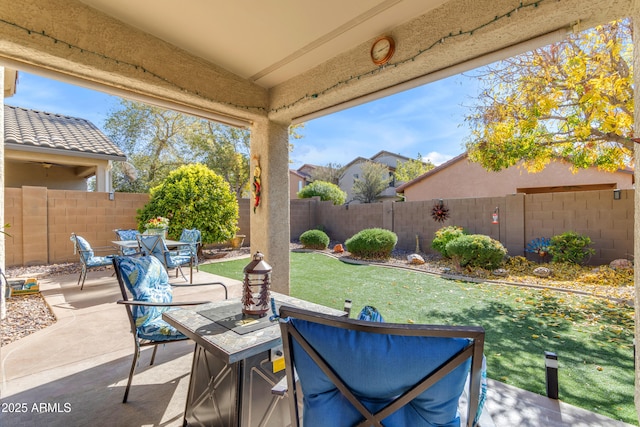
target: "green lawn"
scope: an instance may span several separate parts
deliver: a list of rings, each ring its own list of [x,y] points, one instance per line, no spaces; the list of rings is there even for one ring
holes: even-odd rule
[[[639,425],[634,404],[633,321],[633,308],[595,298],[551,291],[492,284],[481,284],[447,280],[420,272],[365,265],[349,265],[319,253],[291,253],[291,296],[341,309],[345,298],[353,300],[353,318],[365,304],[377,307],[387,322],[480,325],[486,329],[485,351],[489,377],[514,386],[546,395],[545,380],[544,351],[556,351],[559,361],[559,394],[562,401],[629,423]],[[242,270],[249,260],[243,259],[203,265],[199,268],[212,273],[242,280]]]

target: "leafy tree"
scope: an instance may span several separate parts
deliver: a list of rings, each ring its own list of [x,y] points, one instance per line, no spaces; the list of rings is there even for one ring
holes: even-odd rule
[[[343,172],[343,168],[342,165],[335,163],[329,163],[324,166],[319,166],[315,168],[311,174],[312,181],[322,181],[329,182],[338,186],[339,180]]]
[[[467,144],[470,159],[480,163],[485,169],[497,171],[515,165],[522,159],[528,171],[541,171],[553,158],[561,158],[570,162],[575,170],[592,166],[611,171],[631,164],[633,151],[633,92],[631,24],[630,19],[603,25],[569,37],[565,40],[498,63],[485,68],[486,72],[478,76],[484,89],[479,96],[479,104],[466,119],[473,133]]]
[[[381,193],[388,187],[391,180],[389,176],[389,171],[387,166],[383,164],[370,161],[368,161],[362,164],[362,177],[356,179],[353,185],[353,191],[354,199],[363,203],[372,203],[378,200]]]
[[[203,162],[212,170],[221,176],[229,183],[231,190],[235,193],[237,198],[248,192],[250,172],[249,168],[250,144],[250,130],[231,127],[204,120],[200,120],[194,128],[190,138],[196,148],[196,159]]]
[[[190,116],[137,102],[121,99],[120,108],[111,112],[105,123],[105,130],[107,134],[127,155],[129,165],[117,164],[114,168],[114,186],[117,191],[125,191],[146,192],[152,187],[162,182],[170,172],[180,166],[190,162],[191,144],[186,138],[197,119]],[[136,179],[131,179],[133,174],[127,168],[136,170]]]
[[[105,123],[105,129],[108,135],[126,154],[129,161],[125,163],[118,162],[114,165],[113,178],[115,190],[125,192],[147,192],[152,187],[160,183],[173,170],[182,165],[193,163],[203,163],[226,180],[238,198],[248,192],[249,181],[250,131],[223,125],[180,113],[122,99],[119,108],[111,112]],[[305,124],[298,124],[289,128],[290,139],[299,139],[304,136],[299,132]]]
[[[298,198],[304,199],[305,198],[309,198],[319,196],[322,201],[332,201],[334,205],[341,205],[345,203],[347,194],[335,184],[323,181],[315,181],[310,184],[302,188],[302,190],[297,193]]]
[[[238,229],[237,225],[239,214],[238,202],[228,185],[221,177],[202,164],[194,164],[181,167],[170,173],[163,183],[151,189],[150,201],[137,213],[138,229],[143,230],[145,224],[149,219],[159,216],[169,218],[169,226],[168,235],[178,237],[184,228],[196,228],[201,231],[203,243],[219,243],[232,238]]]
[[[400,162],[396,167],[395,174],[395,178],[397,181],[406,182],[410,181],[422,175],[435,167],[430,160],[424,161],[421,154],[419,152],[416,159],[411,159],[405,162]]]

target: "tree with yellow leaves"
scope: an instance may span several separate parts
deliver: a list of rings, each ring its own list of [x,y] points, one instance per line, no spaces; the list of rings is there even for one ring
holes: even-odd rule
[[[473,133],[466,145],[471,159],[489,170],[498,171],[517,164],[522,160],[525,167],[532,172],[540,171],[552,160],[560,158],[570,163],[574,170],[596,166],[602,170],[613,171],[632,164],[633,142],[632,32],[630,19],[592,28],[584,32],[568,36],[565,40],[485,67],[478,77],[483,88],[471,113],[466,119]]]

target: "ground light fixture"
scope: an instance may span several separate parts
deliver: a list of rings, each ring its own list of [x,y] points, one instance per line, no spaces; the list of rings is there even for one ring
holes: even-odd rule
[[[546,384],[547,396],[552,399],[558,399],[559,392],[558,389],[558,358],[556,353],[548,351],[545,351]]]

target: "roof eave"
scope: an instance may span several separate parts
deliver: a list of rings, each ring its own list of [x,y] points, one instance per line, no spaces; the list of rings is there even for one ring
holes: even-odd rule
[[[70,157],[78,157],[96,159],[118,161],[126,161],[128,157],[114,154],[98,153],[91,153],[66,149],[52,148],[28,145],[19,144],[11,142],[5,142],[5,149],[17,151],[31,152],[43,154],[52,154]]]

